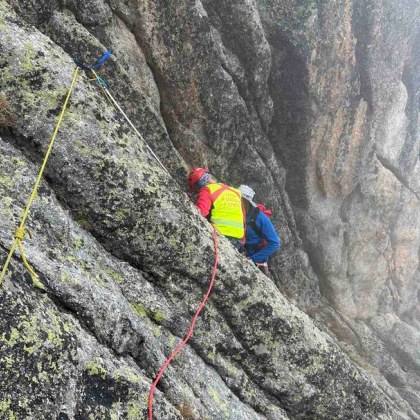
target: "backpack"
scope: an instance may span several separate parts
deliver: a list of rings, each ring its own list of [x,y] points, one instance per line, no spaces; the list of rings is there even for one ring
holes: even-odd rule
[[[262,212],[268,217],[271,219],[272,213],[272,211],[266,208],[263,204],[259,203],[257,207],[253,207],[250,212],[250,219],[249,224],[257,235],[261,238],[261,242],[258,245],[256,249],[260,250],[264,248],[267,244],[267,242],[265,238],[264,240],[263,234],[260,228],[257,226],[255,221],[259,213]]]
[[[257,206],[260,210],[261,211],[267,216],[271,219],[272,215],[272,211],[268,209],[261,203],[260,203],[258,204],[257,205]]]

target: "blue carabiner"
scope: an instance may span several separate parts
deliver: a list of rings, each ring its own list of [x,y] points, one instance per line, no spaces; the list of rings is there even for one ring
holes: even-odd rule
[[[83,70],[87,71],[94,70],[98,70],[105,62],[107,60],[111,57],[111,52],[110,50],[106,50],[106,51],[97,61],[93,66],[89,67],[84,64],[80,61],[78,60],[74,60],[75,64]]]
[[[98,60],[92,67],[89,68],[92,70],[98,70],[105,62],[111,56],[111,52],[110,50],[106,50],[106,51]]]

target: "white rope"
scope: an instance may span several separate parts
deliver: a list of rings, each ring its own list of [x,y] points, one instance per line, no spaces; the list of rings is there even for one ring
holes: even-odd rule
[[[92,70],[92,71],[98,80],[107,96],[109,97],[114,105],[120,112],[132,128],[136,134],[146,146],[147,148],[159,164],[171,178],[172,178],[169,172],[165,166],[162,163],[152,149],[144,139],[143,137],[133,124],[129,118],[114,98],[109,91],[107,87],[103,86],[103,85],[100,78],[96,73],[96,72]]]

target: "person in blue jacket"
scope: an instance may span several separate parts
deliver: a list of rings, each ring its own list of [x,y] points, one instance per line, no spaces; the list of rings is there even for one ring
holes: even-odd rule
[[[253,201],[255,193],[248,185],[241,185],[239,188],[242,194],[243,202],[246,213],[246,225],[245,244],[246,254],[258,267],[265,275],[269,276],[268,262],[268,258],[281,247],[281,241],[277,234],[275,229],[269,217],[262,212]]]

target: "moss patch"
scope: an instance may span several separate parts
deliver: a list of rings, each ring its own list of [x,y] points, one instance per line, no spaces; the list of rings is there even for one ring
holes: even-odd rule
[[[154,321],[155,323],[160,325],[165,321],[166,317],[163,311],[162,311],[158,309],[152,309],[145,307],[142,303],[133,301],[130,303],[133,308],[138,316],[141,318],[143,318],[147,317]]]
[[[107,371],[103,365],[100,362],[96,361],[89,361],[86,365],[86,369],[89,375],[94,376],[99,376],[103,378],[105,378]]]

